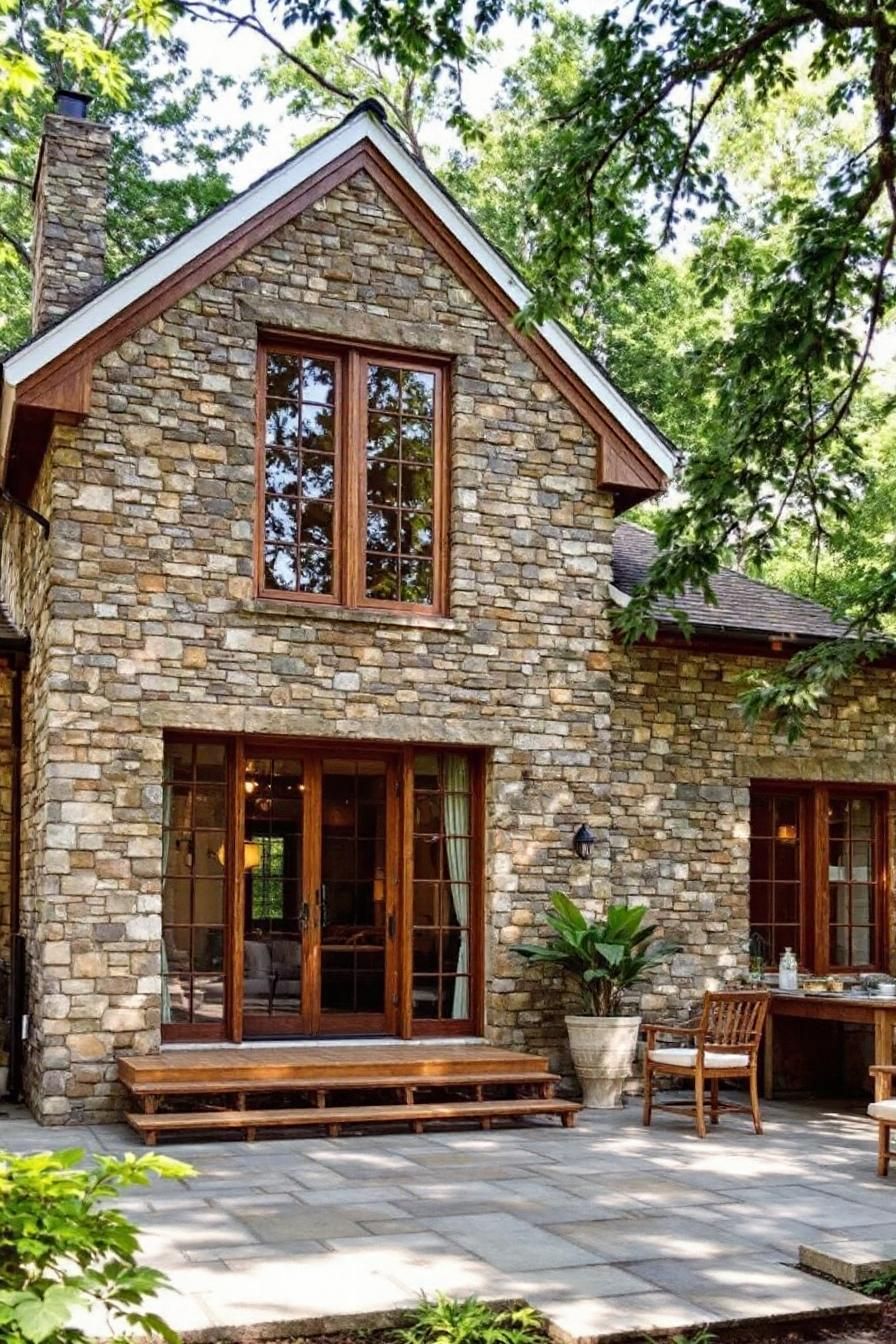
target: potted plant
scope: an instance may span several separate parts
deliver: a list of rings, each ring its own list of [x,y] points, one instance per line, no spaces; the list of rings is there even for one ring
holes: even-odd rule
[[[631,1074],[641,1017],[622,1014],[624,992],[644,978],[650,970],[681,949],[679,945],[663,940],[651,942],[657,926],[644,924],[647,906],[610,905],[603,919],[588,919],[568,896],[556,890],[550,898],[553,909],[546,918],[554,935],[545,944],[520,946],[513,950],[530,961],[559,965],[582,992],[584,1014],[566,1016],[570,1048],[586,1107],[606,1109],[620,1106],[624,1081]]]

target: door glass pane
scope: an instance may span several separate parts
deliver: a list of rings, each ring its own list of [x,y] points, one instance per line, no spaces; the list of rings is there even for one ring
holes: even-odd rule
[[[386,763],[381,760],[332,757],[322,761],[322,882],[320,900],[321,949],[321,1011],[330,1014],[383,1014],[385,1010],[386,905]],[[389,385],[386,379],[376,395],[389,396]]]
[[[224,1017],[223,956],[226,943],[225,834],[227,755],[224,744],[206,741],[165,743],[163,762],[162,875],[162,1024],[221,1023]],[[219,973],[211,981],[208,972]]]
[[[751,794],[750,882],[751,955],[762,956],[767,965],[775,965],[786,946],[799,950],[801,938],[800,920],[803,897],[803,875],[802,798],[797,794],[769,792],[754,788]]]
[[[245,911],[243,983],[244,1014],[253,1021],[249,1030],[263,1030],[264,1019],[291,1017],[298,1021],[302,1009],[301,976],[303,930],[307,912],[303,889],[304,779],[301,759],[265,757],[247,758],[245,770],[245,834],[244,839]]]
[[[465,755],[455,752],[418,754],[414,763],[414,828],[413,845],[414,909],[412,1004],[415,1017],[429,1019],[466,1020],[471,1014],[469,982],[472,890],[471,847],[472,807],[470,762]]]

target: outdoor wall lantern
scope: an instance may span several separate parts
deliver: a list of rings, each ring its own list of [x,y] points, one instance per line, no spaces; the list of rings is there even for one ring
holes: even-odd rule
[[[578,858],[587,859],[591,857],[595,839],[594,834],[584,822],[576,831],[573,838],[573,849]]]

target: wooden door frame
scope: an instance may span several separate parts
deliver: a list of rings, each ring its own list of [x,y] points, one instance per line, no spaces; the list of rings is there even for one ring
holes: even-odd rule
[[[224,1019],[213,1035],[204,1024],[184,1024],[163,1030],[164,1040],[193,1041],[212,1038],[241,1043],[246,1037],[242,995],[245,939],[245,761],[254,754],[303,759],[304,799],[302,880],[305,894],[310,896],[309,926],[320,917],[315,903],[320,882],[322,757],[379,758],[386,762],[386,961],[384,1007],[385,1025],[375,1030],[402,1039],[424,1039],[428,1036],[481,1035],[484,1025],[485,975],[485,754],[475,749],[423,743],[401,744],[379,742],[172,730],[165,733],[165,742],[219,739],[226,745],[229,775],[225,848],[227,907]],[[413,863],[414,755],[420,751],[438,753],[463,750],[471,765],[470,1017],[456,1023],[447,1019],[414,1019],[412,1007],[413,969]],[[303,1039],[321,1035],[320,991],[320,961],[313,936],[302,938],[303,1012],[271,1026],[273,1037]],[[333,1034],[350,1034],[351,1029],[334,1025]],[[306,985],[314,992],[307,1000],[314,1010],[306,1009]]]

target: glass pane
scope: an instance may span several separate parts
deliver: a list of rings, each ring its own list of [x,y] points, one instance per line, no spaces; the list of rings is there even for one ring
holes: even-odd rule
[[[854,884],[851,889],[851,920],[857,924],[871,924],[873,920],[873,888],[866,884]]]
[[[776,923],[781,924],[796,925],[799,920],[799,886],[794,883],[776,883],[774,887],[774,919]]]
[[[378,462],[369,464],[367,479],[368,503],[376,505],[383,504],[394,507],[399,503],[399,467],[397,463]]]
[[[848,807],[847,799],[839,798],[831,798],[829,804],[828,824],[831,838],[843,838],[846,834]]]
[[[757,880],[770,879],[772,875],[772,865],[771,861],[772,845],[770,841],[759,839],[752,839],[750,849],[750,878]]]
[[[832,926],[830,933],[830,961],[833,968],[850,965],[849,929],[845,926]]]
[[[328,547],[332,545],[333,535],[333,505],[328,503],[314,501],[302,503],[302,532],[301,539],[303,546]]]
[[[194,817],[193,823],[196,828],[207,829],[221,829],[225,826],[226,806],[225,794],[223,788],[214,786],[207,786],[203,788],[197,787],[194,797],[193,813]]]
[[[270,543],[295,543],[298,535],[298,524],[297,505],[296,500],[278,497],[269,497],[265,504],[265,539]]]
[[[305,593],[322,594],[331,593],[333,588],[333,560],[331,551],[306,547],[302,547],[300,554],[300,573],[299,578],[300,590]]]
[[[750,883],[750,917],[751,923],[764,925],[771,922],[772,914],[771,894],[772,888],[769,882],[755,881]]]
[[[441,857],[442,843],[438,840],[417,837],[414,841],[413,850],[414,875],[416,879],[425,880],[437,879],[441,877]]]
[[[415,795],[414,808],[414,826],[415,832],[432,833],[438,834],[441,830],[441,800],[438,794],[419,794]]]
[[[193,967],[195,971],[223,971],[224,955],[224,928],[195,928],[193,932]]]
[[[303,405],[301,420],[302,451],[314,451],[330,453],[334,452],[333,431],[334,412],[330,409]]]
[[[276,546],[265,545],[265,588],[287,591],[295,591],[297,587],[298,571],[297,557],[294,550]]]
[[[267,391],[269,397],[283,397],[297,399],[300,393],[301,381],[301,361],[299,356],[280,352],[269,352],[267,356]]]
[[[368,418],[368,435],[367,454],[369,463],[384,458],[398,461],[399,455],[399,419],[395,416],[371,413]]]
[[[401,452],[403,461],[415,461],[419,463],[430,463],[433,459],[433,428],[431,422],[404,419],[402,423],[401,438]]]
[[[281,449],[268,449],[266,455],[266,475],[265,488],[269,494],[294,495],[298,492],[298,454]]]
[[[400,595],[403,602],[431,605],[433,600],[433,574],[431,561],[402,560],[400,568]]]
[[[195,747],[196,776],[197,780],[224,784],[226,777],[226,749],[224,745],[219,743],[202,743]]]
[[[769,837],[772,833],[772,798],[768,795],[758,795],[754,793],[751,797],[751,835],[759,837]]]
[[[397,558],[385,556],[368,556],[366,562],[366,593],[368,597],[384,600],[395,600],[398,596],[399,588],[398,573],[399,567]]]
[[[776,827],[788,827],[797,828],[799,820],[799,807],[797,798],[778,795],[774,799],[775,823]]]
[[[799,848],[797,844],[787,841],[776,840],[774,846],[774,877],[776,881],[795,881],[799,875]]]
[[[407,415],[432,417],[434,412],[434,399],[435,375],[431,372],[405,370],[402,375],[402,411]]]
[[[303,499],[332,499],[334,491],[334,458],[325,454],[306,452],[302,458],[301,485]]]
[[[219,1022],[224,1018],[224,976],[197,975],[193,979],[193,1020],[199,1022]]]
[[[176,1024],[190,1022],[190,981],[188,976],[175,973],[167,976],[163,981],[162,1000],[162,1023],[167,1024]]]
[[[401,515],[401,530],[400,537],[402,555],[427,556],[431,554],[433,537],[432,524],[432,517],[428,514],[416,514],[403,511]]]
[[[164,925],[179,924],[189,924],[191,919],[191,884],[189,878],[178,878],[166,877],[163,883],[163,902],[162,919]]]
[[[368,372],[368,403],[371,408],[381,410],[396,411],[400,410],[400,371],[380,365],[370,364]]]
[[[852,955],[851,960],[853,965],[860,966],[873,964],[874,957],[873,946],[873,930],[869,927],[854,927],[852,931]]]
[[[425,467],[402,465],[402,505],[406,508],[422,509],[427,511],[431,510],[433,501],[433,475],[431,467]]]
[[[873,848],[870,842],[854,840],[851,849],[851,878],[855,881],[866,881],[873,876]]]
[[[439,758],[435,753],[420,753],[414,756],[414,785],[415,791],[427,790],[431,791],[438,790],[440,785]]]
[[[438,978],[434,976],[414,976],[412,988],[412,995],[413,1013],[416,1018],[430,1019],[439,1017],[439,1005]]]
[[[398,511],[391,509],[368,509],[367,518],[367,547],[369,551],[378,552],[395,553],[398,548]]]
[[[848,924],[850,916],[849,887],[845,884],[831,884],[829,888],[830,920],[832,924]]]
[[[309,402],[332,404],[334,400],[335,366],[333,362],[312,359],[305,357],[302,364],[302,396],[304,401]]]
[[[265,439],[268,446],[297,447],[299,440],[299,412],[295,403],[274,400],[269,398],[266,410],[266,422]]]

